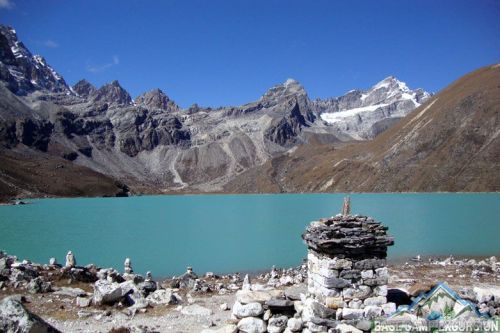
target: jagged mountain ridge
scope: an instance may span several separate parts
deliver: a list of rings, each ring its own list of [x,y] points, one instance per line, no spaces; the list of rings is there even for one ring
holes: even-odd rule
[[[260,192],[411,192],[457,191],[500,192],[500,63],[485,67],[463,76],[419,107],[402,120],[373,140],[356,142],[336,147],[315,142],[299,147],[290,153],[272,158],[264,164],[251,169],[240,175],[225,186],[225,192],[251,193]]]
[[[296,81],[291,79],[270,89],[257,101],[240,106],[216,108],[204,108],[196,105],[184,110],[159,89],[142,94],[133,100],[117,80],[98,88],[83,79],[71,88],[49,65],[38,66],[36,58],[18,41],[13,29],[1,26],[0,35],[4,37],[1,47],[2,60],[0,66],[2,72],[0,92],[3,102],[0,126],[0,141],[3,146],[14,151],[21,150],[20,144],[58,158],[62,158],[133,185],[170,191],[175,190],[218,191],[229,181],[241,173],[312,139],[330,143],[373,137],[386,128],[379,123],[400,118],[417,106],[404,100],[403,92],[419,97],[418,104],[430,96],[422,90],[401,92],[401,83],[394,78],[395,85],[385,85],[384,81],[366,91],[351,92],[339,98],[324,100],[310,100],[304,88]],[[357,130],[342,127],[324,120],[328,115],[360,106],[371,106],[376,104],[377,116],[356,119]],[[19,77],[9,76],[6,72],[23,73]],[[18,61],[15,54],[14,49],[24,57]]]
[[[405,116],[415,108],[420,106],[424,102],[432,96],[422,89],[410,90],[405,83],[400,81],[396,77],[389,76],[372,87],[368,90],[352,90],[345,95],[338,98],[323,100],[317,100],[316,103],[321,111],[321,118],[332,126],[336,127],[339,131],[343,131],[347,133],[352,137],[360,140],[367,139],[371,139],[387,128],[389,124]]]
[[[39,55],[33,55],[17,38],[16,32],[13,28],[2,26],[0,28],[0,56],[2,60],[0,63],[0,80],[4,81],[12,91],[19,95],[23,95],[38,89],[44,89],[53,92],[71,93],[70,89],[62,77],[51,67],[47,63],[43,57]]]
[[[157,88],[143,94],[139,96],[134,100],[137,105],[142,105],[149,109],[160,109],[169,112],[175,112],[181,110],[179,106],[173,101],[161,90]]]

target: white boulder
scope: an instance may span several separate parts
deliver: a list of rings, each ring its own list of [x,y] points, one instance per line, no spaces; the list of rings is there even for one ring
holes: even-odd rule
[[[253,317],[246,317],[248,318],[244,318],[238,322],[237,326],[239,331],[241,332],[248,333],[262,333],[266,332],[267,328],[267,326],[265,322],[261,319]]]

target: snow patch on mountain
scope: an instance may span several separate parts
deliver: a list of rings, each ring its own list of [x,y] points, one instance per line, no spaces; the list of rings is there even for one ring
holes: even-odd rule
[[[426,101],[432,95],[421,89],[417,89],[413,90],[408,87],[405,82],[399,80],[393,76],[389,76],[376,84],[367,90],[359,90],[351,91],[345,95],[334,99],[314,101],[319,108],[320,117],[327,126],[332,126],[337,131],[347,134],[353,138],[359,140],[371,139],[390,125],[393,120],[401,118],[405,116]]]
[[[341,121],[345,118],[351,117],[356,115],[362,112],[371,111],[373,111],[379,108],[387,106],[389,104],[381,104],[379,105],[373,105],[362,107],[331,113],[325,113],[321,114],[321,118],[325,121],[329,123],[334,123],[340,121]]]
[[[412,90],[403,82],[390,75],[367,90],[350,91],[347,95],[334,99],[323,101],[315,101],[320,108],[320,117],[327,125],[336,127],[338,131],[346,133],[356,139],[370,139],[376,135],[388,125],[380,125],[381,121],[387,121],[393,118],[402,118],[425,101],[432,95],[420,89]]]

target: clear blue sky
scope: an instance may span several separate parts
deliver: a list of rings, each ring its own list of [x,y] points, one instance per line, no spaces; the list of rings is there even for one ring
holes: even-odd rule
[[[35,53],[41,54],[71,85],[83,77],[98,86],[117,78],[134,98],[141,92],[159,87],[184,108],[196,102],[204,106],[236,105],[258,99],[269,87],[292,77],[304,85],[311,98],[337,96],[351,89],[368,87],[389,75],[396,76],[413,88],[418,87],[437,92],[462,75],[479,67],[500,61],[500,0],[446,1],[442,0],[344,1],[244,0],[178,1],[88,0],[84,1],[0,0],[0,23],[14,26],[20,38]]]

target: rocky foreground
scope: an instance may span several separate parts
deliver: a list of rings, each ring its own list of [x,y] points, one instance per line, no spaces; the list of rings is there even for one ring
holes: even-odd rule
[[[146,277],[133,273],[130,263],[125,265],[125,274],[111,268],[98,268],[91,264],[83,267],[70,265],[64,267],[51,260],[49,264],[37,264],[26,261],[19,262],[16,257],[0,252],[0,332],[27,332],[35,326],[41,332],[237,332],[298,332],[306,329],[300,317],[306,292],[307,269],[305,265],[289,269],[273,269],[269,272],[251,277],[234,274],[219,276],[211,272],[199,277],[190,267],[184,275],[160,281],[154,281],[149,273]],[[444,281],[462,297],[474,303],[480,312],[495,316],[500,315],[500,264],[495,257],[482,260],[455,260],[451,257],[443,261],[431,259],[424,261],[389,265],[389,286],[386,300],[399,305],[411,303],[411,298],[431,289],[438,281]],[[337,327],[346,331],[368,330],[367,323],[357,328],[348,325]]]

